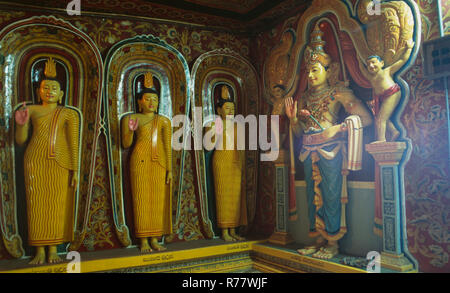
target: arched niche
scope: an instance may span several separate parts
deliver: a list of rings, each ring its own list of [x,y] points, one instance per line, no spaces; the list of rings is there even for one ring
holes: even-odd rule
[[[245,118],[251,115],[258,116],[260,90],[258,76],[253,66],[244,58],[238,54],[227,49],[219,49],[201,55],[195,62],[192,69],[191,95],[193,124],[201,127],[210,122],[211,115],[215,114],[215,104],[220,93],[220,87],[224,85],[228,86],[236,104],[236,115],[241,115]],[[217,233],[214,221],[215,217],[214,194],[212,176],[212,172],[210,168],[211,152],[207,152],[201,147],[195,147],[194,151],[195,155],[195,164],[199,196],[199,202],[201,221],[206,237],[211,238],[216,237]],[[257,173],[259,162],[259,154],[257,150],[246,150],[245,157],[243,196],[247,201],[247,209],[248,225],[246,229],[250,228],[255,216],[258,185],[258,178]]]
[[[0,59],[4,69],[0,73],[0,116],[2,127],[0,127],[2,148],[0,148],[1,165],[0,194],[0,223],[2,236],[7,250],[13,257],[22,257],[25,253],[22,244],[22,238],[26,232],[26,228],[25,194],[23,179],[23,159],[24,147],[17,147],[14,142],[14,111],[24,102],[28,104],[36,103],[36,85],[43,68],[44,61],[49,57],[53,57],[56,63],[58,78],[65,93],[62,103],[77,112],[81,121],[80,136],[79,181],[75,200],[74,227],[74,239],[68,249],[77,251],[85,236],[89,212],[89,205],[92,192],[96,150],[100,124],[101,90],[103,79],[103,65],[99,50],[89,36],[67,22],[52,16],[43,16],[24,19],[6,26],[0,33]]]
[[[131,245],[130,229],[132,222],[131,190],[129,179],[128,159],[131,153],[129,149],[123,150],[121,146],[121,132],[120,127],[121,119],[127,115],[136,111],[136,103],[134,97],[136,79],[142,78],[144,73],[151,72],[160,87],[160,100],[158,113],[172,121],[176,115],[188,115],[190,107],[190,94],[187,88],[190,78],[188,66],[183,56],[174,48],[163,41],[151,35],[145,35],[124,40],[114,45],[107,54],[105,63],[104,110],[106,119],[108,159],[114,225],[119,239],[124,246]],[[184,174],[185,149],[177,150],[173,149],[172,154],[173,191],[172,206],[172,215],[177,215],[184,182],[183,178]],[[178,221],[178,217],[172,217],[174,224]]]

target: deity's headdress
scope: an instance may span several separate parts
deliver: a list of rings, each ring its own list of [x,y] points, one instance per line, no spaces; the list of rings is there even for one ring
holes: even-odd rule
[[[324,33],[321,31],[318,23],[316,23],[314,30],[311,35],[310,43],[305,50],[304,56],[304,60],[306,63],[307,67],[317,63],[321,63],[324,67],[328,67],[332,61],[329,55],[325,53],[324,49],[325,41],[323,41],[322,37]]]

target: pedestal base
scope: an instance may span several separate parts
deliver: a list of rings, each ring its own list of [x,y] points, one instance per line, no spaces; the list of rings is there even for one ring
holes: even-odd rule
[[[414,267],[413,265],[403,254],[397,255],[381,252],[381,265],[383,268],[387,268],[395,271],[404,272],[412,271]]]
[[[268,242],[275,244],[284,245],[286,245],[294,242],[294,239],[286,232],[281,232],[275,231],[268,240]]]

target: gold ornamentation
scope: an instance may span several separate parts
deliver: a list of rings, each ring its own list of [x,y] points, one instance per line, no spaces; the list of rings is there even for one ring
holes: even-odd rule
[[[153,76],[151,72],[147,72],[146,74],[145,72],[144,79],[144,87],[150,89],[150,88],[154,88]]]
[[[50,78],[56,78],[57,74],[56,67],[56,65],[52,57],[50,57],[47,62],[46,61],[44,73],[45,77]]]
[[[230,99],[231,97],[229,91],[228,86],[224,85],[223,87],[222,85],[221,91],[221,95],[222,99]]]
[[[323,33],[320,29],[319,23],[316,23],[314,30],[311,34],[311,38],[310,43],[307,47],[304,55],[304,59],[308,67],[319,62],[325,67],[329,66],[331,62],[331,57],[324,52],[325,41],[322,40]]]

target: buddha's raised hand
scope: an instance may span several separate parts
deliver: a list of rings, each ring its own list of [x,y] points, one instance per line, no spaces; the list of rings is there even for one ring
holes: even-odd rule
[[[129,129],[132,131],[136,131],[138,127],[139,121],[138,123],[138,118],[137,118],[134,120],[130,118],[128,122]]]
[[[24,125],[28,122],[29,118],[29,111],[27,107],[25,102],[23,102],[23,106],[15,112],[15,120],[18,125]]]

